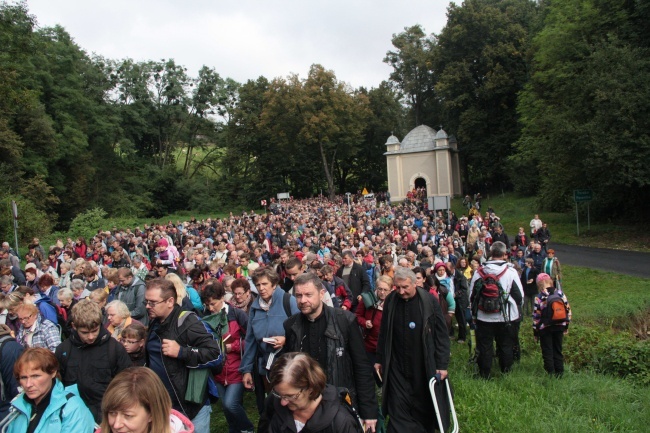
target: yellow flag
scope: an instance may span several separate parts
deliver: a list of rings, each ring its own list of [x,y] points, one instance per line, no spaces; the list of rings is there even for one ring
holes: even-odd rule
[[[368,193],[367,188],[366,190],[365,186],[362,192],[363,195],[367,195]]]

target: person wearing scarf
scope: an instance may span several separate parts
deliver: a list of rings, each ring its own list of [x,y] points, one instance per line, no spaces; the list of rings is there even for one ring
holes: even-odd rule
[[[542,272],[550,275],[556,288],[561,288],[561,268],[559,260],[555,257],[555,253],[554,249],[547,249],[547,256],[544,260],[542,264]]]

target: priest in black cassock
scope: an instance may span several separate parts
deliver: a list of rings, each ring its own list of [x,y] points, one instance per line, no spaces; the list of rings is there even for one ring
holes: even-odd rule
[[[396,288],[385,300],[377,351],[377,363],[375,367],[383,379],[383,413],[389,417],[388,432],[432,433],[438,428],[432,399],[429,389],[429,380],[438,373],[444,380],[447,376],[447,371],[450,355],[450,341],[446,324],[440,305],[428,291],[416,287],[416,275],[408,268],[397,268],[394,278]],[[449,410],[443,408],[441,412],[443,425],[449,426]],[[441,407],[445,405],[438,398]]]

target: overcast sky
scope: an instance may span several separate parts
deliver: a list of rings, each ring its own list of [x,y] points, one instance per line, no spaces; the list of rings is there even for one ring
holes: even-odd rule
[[[377,87],[382,80],[388,79],[391,68],[382,61],[387,51],[392,49],[391,37],[410,25],[421,24],[427,34],[440,32],[446,21],[447,0],[323,0],[319,1],[265,0],[112,0],[106,1],[84,0],[26,0],[41,27],[60,24],[68,31],[82,49],[113,59],[155,60],[172,58],[179,64],[186,66],[193,77],[203,64],[214,68],[222,76],[244,82],[262,75],[270,79],[295,73],[305,78],[311,64],[318,63],[336,72],[337,78],[354,86]]]

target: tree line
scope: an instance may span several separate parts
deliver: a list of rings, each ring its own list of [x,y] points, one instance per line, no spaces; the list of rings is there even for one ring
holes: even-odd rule
[[[213,68],[204,66],[195,77],[172,59],[151,60],[111,59],[86,53],[61,26],[40,28],[25,3],[0,3],[0,202],[0,234],[6,239],[11,232],[9,202],[16,199],[23,214],[22,230],[36,235],[67,226],[77,213],[100,207],[111,215],[158,217],[179,210],[212,211],[234,205],[252,206],[280,192],[289,191],[295,196],[330,195],[361,189],[380,190],[386,186],[385,140],[392,133],[401,138],[417,124],[441,125],[458,139],[466,192],[513,190],[538,197],[541,208],[563,211],[571,206],[573,188],[592,188],[596,199],[591,207],[596,216],[641,216],[643,205],[650,197],[650,131],[647,113],[650,106],[649,5],[641,0],[470,0],[448,6],[446,24],[439,34],[428,35],[418,24],[395,34],[385,60],[394,70],[377,88],[353,88],[321,64],[312,65],[306,76],[262,77],[242,83],[223,77]]]

